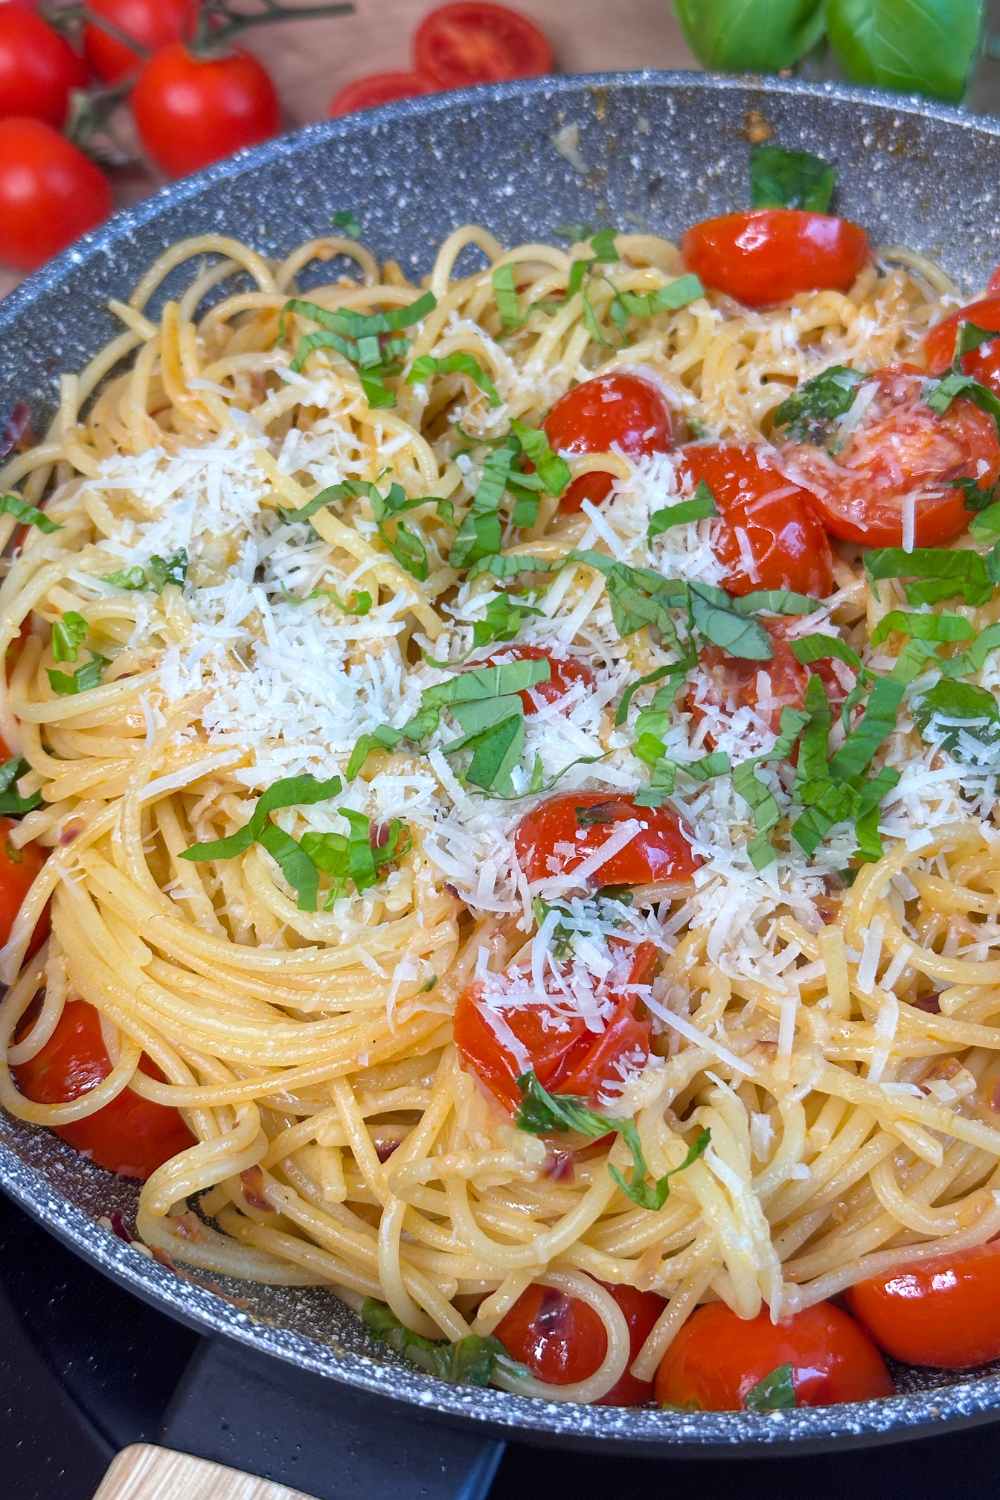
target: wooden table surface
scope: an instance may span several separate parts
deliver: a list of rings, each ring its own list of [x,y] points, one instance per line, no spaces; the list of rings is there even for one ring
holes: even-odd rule
[[[364,73],[411,68],[410,48],[413,30],[432,5],[429,0],[354,0],[355,12],[350,16],[285,23],[251,32],[247,43],[265,62],[275,80],[285,110],[288,129],[325,117],[329,101],[342,85]],[[536,21],[550,36],[560,70],[565,73],[657,67],[690,67],[698,65],[684,42],[670,0],[514,0],[516,7]],[[142,197],[162,181],[150,173],[121,178],[115,185],[119,203]],[[0,267],[0,297],[16,285],[20,277]]]

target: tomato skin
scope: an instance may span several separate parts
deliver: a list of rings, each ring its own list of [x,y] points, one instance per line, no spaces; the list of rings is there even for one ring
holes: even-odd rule
[[[983,1364],[1000,1356],[1000,1301],[996,1294],[1000,1269],[1000,1240],[979,1247],[937,1257],[858,1283],[845,1294],[851,1310],[882,1349],[905,1363],[949,1369],[963,1369]]]
[[[539,712],[539,699],[544,703],[555,703],[565,697],[576,683],[582,683],[591,690],[596,680],[589,666],[578,658],[554,656],[542,647],[512,644],[501,648],[474,665],[478,667],[495,665],[499,662],[529,660],[548,660],[550,668],[550,678],[519,694],[527,718]]]
[[[732,657],[719,647],[709,645],[699,652],[699,664],[714,685],[711,700],[723,709],[748,707],[758,713],[772,733],[779,734],[781,714],[784,708],[804,709],[810,673],[818,676],[826,689],[829,704],[834,708],[842,704],[848,693],[831,658],[822,658],[806,667],[795,657],[786,635],[787,625],[774,621],[764,624],[772,641],[773,655],[766,663]],[[705,718],[705,710],[692,683],[685,696],[684,705],[697,725]],[[766,673],[770,684],[767,707],[761,709],[758,698],[758,677],[761,672]],[[710,733],[705,736],[705,746],[714,748],[716,741]]]
[[[142,1098],[130,1089],[125,1089],[112,1101],[88,1117],[55,1129],[58,1135],[101,1166],[121,1176],[145,1180],[163,1162],[195,1142],[178,1110]],[[100,1083],[111,1071],[111,1063],[105,1048],[97,1010],[86,1001],[68,1000],[52,1037],[33,1059],[12,1069],[19,1090],[35,1103],[62,1103],[76,1099]],[[163,1074],[144,1056],[140,1065],[146,1074],[162,1081]]]
[[[534,23],[517,11],[481,0],[459,0],[436,8],[423,18],[414,36],[414,56],[417,70],[440,88],[448,89],[545,74],[554,71],[554,58],[548,39]]]
[[[557,1385],[572,1384],[590,1377],[605,1357],[607,1346],[602,1321],[589,1305],[554,1288],[532,1285],[523,1293],[494,1331],[514,1359],[527,1366],[538,1379]],[[630,1334],[630,1362],[636,1358],[667,1303],[659,1295],[623,1285],[601,1283],[624,1313]],[[642,1406],[652,1398],[652,1383],[638,1380],[626,1370],[614,1387],[595,1404],[615,1406]]]
[[[536,881],[552,875],[569,873],[608,839],[610,824],[637,818],[641,826],[632,840],[602,866],[590,884],[603,886],[640,885],[663,880],[687,880],[702,861],[694,854],[675,814],[665,807],[654,808],[639,807],[626,795],[604,791],[565,793],[549,798],[523,817],[513,836],[517,857],[529,881]],[[576,815],[577,809],[593,809],[603,804],[605,810],[600,820],[580,828]],[[575,852],[570,856],[554,852],[557,845],[573,844]]]
[[[683,236],[682,249],[685,263],[706,285],[754,308],[786,301],[798,293],[826,289],[847,291],[871,255],[865,230],[849,220],[804,210],[780,208],[730,213],[692,226]]]
[[[996,392],[1000,393],[1000,296],[993,296],[971,304],[948,317],[931,329],[924,340],[924,355],[929,374],[938,376],[943,374],[952,364],[960,322],[970,322],[981,328],[998,334],[998,339],[986,341],[975,349],[969,351],[962,357],[961,367],[964,372]]]
[[[940,546],[964,532],[970,519],[963,492],[951,482],[968,476],[987,489],[1000,478],[1000,442],[993,419],[964,398],[955,399],[943,414],[937,414],[925,403],[926,377],[910,367],[901,366],[872,374],[879,389],[869,411],[835,458],[809,444],[786,444],[783,451],[812,497],[817,512],[831,535],[870,546],[900,546],[903,542],[903,500],[907,494],[919,491],[914,520],[914,541],[917,546]]]
[[[280,108],[275,86],[261,63],[247,51],[235,50],[220,57],[197,57],[181,42],[160,49],[143,67],[131,97],[132,110],[143,145],[155,164],[171,176],[185,175],[277,133],[280,123]]]
[[[612,446],[631,458],[667,451],[672,447],[672,424],[670,411],[661,393],[650,382],[627,371],[616,371],[594,377],[572,388],[554,404],[542,424],[552,449],[569,457],[609,451]],[[585,499],[599,505],[613,488],[613,476],[593,472],[574,479],[561,498],[560,511],[577,512]]]
[[[68,112],[71,92],[87,85],[87,71],[84,63],[62,35],[20,0],[9,0],[0,7],[0,118],[17,117],[35,118],[59,130],[64,125]]]
[[[16,826],[15,820],[0,817],[0,945],[7,942],[16,916],[30,887],[44,864],[46,855],[36,844],[30,843],[15,851],[9,837]],[[27,951],[30,957],[48,937],[50,926],[48,907],[46,906],[37,924]]]
[[[435,86],[416,73],[398,71],[364,75],[348,83],[333,96],[327,111],[329,116],[336,117],[410,97],[424,95],[435,91]]]
[[[109,21],[116,29],[132,39],[148,55],[165,46],[192,37],[201,0],[89,0],[88,11],[91,16]],[[125,45],[98,24],[88,20],[83,33],[84,54],[91,71],[105,83],[115,83],[138,73],[144,60],[140,52]]]
[[[112,209],[112,192],[106,178],[87,157],[49,125],[34,119],[13,118],[0,120],[0,261],[19,270],[33,270],[108,217]]]
[[[696,1406],[703,1410],[741,1410],[748,1392],[775,1369],[790,1363],[797,1406],[816,1406],[870,1399],[894,1394],[894,1386],[879,1352],[868,1336],[849,1315],[830,1302],[813,1305],[787,1321],[774,1326],[765,1307],[755,1319],[742,1320],[722,1302],[700,1306],[678,1334],[662,1359],[655,1381],[655,1397],[661,1405]]]
[[[614,1076],[614,1064],[627,1054],[636,1060],[649,1054],[650,1022],[637,1014],[636,996],[611,994],[613,1011],[600,1034],[589,1030],[581,1017],[561,1018],[559,1030],[552,1023],[552,1011],[542,996],[537,1006],[514,1009],[506,1017],[509,1028],[528,1055],[532,1071],[549,1092],[577,1095],[594,1104],[606,1082]],[[461,1057],[508,1112],[515,1113],[522,1099],[517,1080],[524,1067],[499,1038],[480,1008],[481,984],[470,985],[459,998],[454,1019],[454,1039]],[[637,945],[629,973],[629,984],[650,983],[659,959],[658,950],[651,943]]]
[[[682,448],[678,476],[693,491],[702,480],[711,489],[722,519],[713,527],[712,550],[727,572],[721,584],[730,594],[739,596],[761,589],[788,589],[815,597],[826,597],[833,589],[832,552],[824,529],[812,509],[810,496],[774,469],[762,451],[749,445],[695,444]],[[736,530],[742,530],[756,567],[752,578],[745,565]]]

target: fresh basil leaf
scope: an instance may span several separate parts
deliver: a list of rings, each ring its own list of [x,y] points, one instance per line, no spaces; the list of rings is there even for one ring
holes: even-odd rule
[[[881,643],[894,633],[904,634],[914,639],[932,642],[953,642],[970,639],[975,633],[972,624],[963,617],[954,614],[910,613],[894,609],[881,619],[871,633],[871,644],[876,645]]]
[[[803,787],[818,779],[830,779],[827,761],[829,732],[832,724],[832,715],[823,681],[816,674],[810,674],[807,684],[805,698],[806,723],[802,726],[796,780],[796,791],[801,800]]]
[[[915,92],[955,102],[961,101],[979,47],[983,23],[983,0],[848,0],[828,0],[825,17],[829,42],[841,69],[852,82],[906,92]]]
[[[525,555],[511,555],[491,554],[480,559],[468,569],[467,578],[469,582],[485,573],[502,580],[514,578],[523,573],[534,572],[549,572],[555,566],[552,562]]]
[[[488,396],[490,405],[494,407],[501,405],[501,399],[493,381],[478,359],[464,351],[458,351],[439,358],[428,354],[420,356],[415,360],[406,378],[409,383],[423,383],[435,375],[449,375],[457,373],[465,375]]]
[[[914,605],[938,602],[945,598],[957,596],[972,605],[984,604],[993,594],[993,585],[985,562],[981,555],[969,550],[954,550],[942,548],[915,548],[911,553],[899,548],[872,548],[865,553],[864,564],[869,580],[876,581],[889,578],[917,579],[921,582],[904,586],[908,601]]]
[[[879,829],[881,804],[890,791],[899,783],[900,773],[890,767],[883,767],[876,775],[862,785],[855,814],[855,834],[857,841],[856,859],[861,862],[876,862],[885,856]]]
[[[849,733],[840,748],[835,752],[830,761],[831,774],[838,779],[848,782],[867,769],[878,749],[895,727],[898,709],[905,691],[904,684],[891,678],[877,678],[874,684],[860,721]]]
[[[693,761],[675,761],[666,756],[664,742],[647,733],[639,736],[633,746],[634,753],[652,767],[649,784],[635,792],[633,800],[637,806],[659,807],[674,793],[678,776],[683,773],[696,782],[705,782],[731,771],[731,761],[727,752],[715,750]]]
[[[775,145],[763,144],[752,147],[750,165],[751,205],[754,209],[780,207],[808,210],[826,214],[829,210],[836,184],[836,173],[831,166],[818,157],[806,151],[791,150]]]
[[[802,615],[812,613],[820,607],[821,601],[788,589],[756,590],[741,596],[730,596],[731,607],[738,613],[747,615],[760,612],[784,615]]]
[[[748,617],[725,591],[697,581],[691,581],[688,586],[692,621],[695,628],[707,640],[736,657],[747,660],[768,661],[773,657],[773,645],[766,629],[758,622]]]
[[[941,678],[914,704],[914,716],[922,734],[926,734],[933,721],[948,720],[968,721],[967,733],[988,748],[1000,747],[1000,705],[993,694],[983,687]],[[959,757],[961,749],[963,729],[961,724],[939,725],[940,741],[944,748]]]
[[[587,549],[571,551],[566,560],[570,562],[579,562],[596,569],[604,574],[615,627],[623,638],[649,625],[669,644],[676,643],[676,630],[670,611],[687,605],[687,586],[681,582],[665,579],[651,569],[637,568],[616,561],[602,553]]]
[[[627,721],[628,712],[633,698],[636,692],[643,687],[659,681],[676,671],[676,664],[666,664],[635,680],[626,687],[616,711],[614,722],[615,726],[619,727]]]
[[[512,430],[527,457],[534,465],[546,493],[554,497],[561,496],[570,482],[571,475],[569,467],[565,460],[551,450],[547,436],[543,429],[530,427],[516,419],[511,424]]]
[[[940,663],[942,674],[949,677],[958,677],[975,674],[981,669],[989,655],[995,650],[1000,649],[1000,623],[994,623],[981,632],[966,650]]]
[[[612,346],[612,340],[606,335],[599,322],[594,308],[586,289],[582,289],[581,293],[582,301],[582,320],[585,328],[593,341],[600,345],[608,347]]]
[[[818,633],[812,633],[789,642],[794,657],[803,665],[810,665],[819,660],[836,658],[860,673],[865,670],[860,656],[850,645],[839,637]]]
[[[168,560],[154,553],[145,566],[134,565],[126,569],[103,576],[102,581],[129,591],[148,590],[160,593],[168,583],[184,587],[189,561],[187,550],[180,547]]]
[[[611,308],[611,315],[617,326],[624,330],[628,318],[648,319],[664,311],[677,311],[705,296],[705,289],[699,277],[691,272],[677,278],[652,292],[644,293],[616,289]]]
[[[991,503],[974,515],[969,527],[970,533],[977,541],[992,542],[1000,538],[1000,503]],[[985,492],[977,490],[976,494],[993,501],[994,491]],[[966,505],[968,509],[975,509],[974,505],[970,504],[971,491],[966,491]]]
[[[464,568],[500,551],[503,537],[500,515],[500,507],[514,460],[519,450],[518,439],[512,438],[504,445],[493,450],[484,463],[479,482],[470,507],[459,528],[449,554],[448,562],[455,569]]]
[[[61,696],[75,695],[93,689],[100,684],[104,667],[108,664],[109,659],[101,655],[92,652],[90,661],[76,670],[72,675],[67,674],[51,668],[47,669],[48,680],[54,692]]]
[[[505,330],[514,330],[522,325],[526,317],[515,282],[513,265],[506,264],[493,269],[491,277],[495,300],[500,316],[502,325]]]
[[[718,0],[675,0],[675,9],[689,46],[705,67],[727,72],[776,72],[791,67],[820,41],[824,28],[824,0]]]
[[[953,371],[931,385],[924,398],[926,404],[939,415],[946,412],[954,400],[960,398],[969,400],[981,410],[993,418],[1000,432],[1000,399],[995,392],[971,376],[958,371]]]
[[[853,404],[859,387],[868,377],[846,366],[832,366],[804,384],[774,410],[773,419],[775,426],[787,428],[787,436],[797,441],[820,444],[826,441],[833,423],[848,412]]]
[[[592,235],[590,242],[594,260],[603,263],[616,263],[620,258],[616,245],[616,231],[608,226],[599,230]]]
[[[502,1343],[494,1336],[469,1335],[454,1343],[429,1339],[413,1332],[400,1322],[388,1306],[371,1298],[366,1298],[362,1305],[362,1321],[371,1334],[425,1373],[451,1383],[484,1387],[490,1384],[498,1365],[512,1373],[530,1373],[510,1359]]]
[[[483,619],[475,622],[473,626],[473,645],[477,648],[495,641],[511,641],[517,637],[525,620],[532,616],[542,616],[542,611],[536,607],[513,600],[508,596],[502,595],[490,601]]]
[[[13,493],[0,494],[0,514],[8,514],[16,518],[21,524],[35,527],[44,533],[51,533],[62,528],[61,524],[53,521],[44,512]]]
[[[662,508],[651,514],[646,536],[650,541],[667,530],[679,524],[686,524],[719,514],[718,509],[710,487],[704,481],[700,481],[690,499]]]
[[[747,850],[756,869],[763,869],[776,858],[776,853],[768,838],[769,832],[780,822],[781,814],[777,801],[769,787],[757,777],[757,761],[746,761],[735,767],[732,774],[733,789],[748,803],[758,837],[750,842]]]
[[[331,221],[334,227],[342,230],[347,237],[356,240],[360,238],[362,231],[360,222],[352,210],[338,210],[332,216]]]
[[[331,877],[332,883],[328,905],[348,891],[352,883],[359,894],[376,885],[385,867],[395,862],[410,846],[409,835],[402,820],[394,819],[386,825],[373,825],[370,818],[352,809],[342,807],[337,809],[349,824],[349,834],[308,832],[301,839],[301,849],[319,870]]]
[[[791,1364],[780,1365],[764,1377],[746,1393],[743,1404],[745,1410],[760,1413],[775,1410],[794,1410],[797,1404]]]
[[[52,624],[51,646],[53,659],[57,661],[75,661],[81,644],[85,641],[89,630],[88,621],[76,611],[68,611]]]
[[[40,791],[36,791],[24,798],[17,792],[16,782],[30,770],[29,762],[16,756],[6,761],[0,768],[0,814],[18,816],[31,811],[40,806],[43,800]]]

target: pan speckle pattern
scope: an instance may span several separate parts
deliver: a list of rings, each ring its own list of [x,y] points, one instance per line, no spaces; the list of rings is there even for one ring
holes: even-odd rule
[[[104,307],[109,297],[125,297],[160,250],[191,234],[237,235],[265,253],[280,254],[328,227],[335,209],[354,209],[370,246],[417,274],[429,269],[434,246],[462,222],[480,221],[507,243],[542,237],[569,220],[678,232],[695,219],[745,203],[748,116],[761,115],[781,143],[817,152],[841,167],[840,210],[864,222],[876,243],[905,243],[934,257],[969,290],[981,284],[1000,261],[1000,123],[914,100],[834,86],[652,72],[538,80],[427,97],[313,127],[248,152],[163,190],[85,238],[0,303],[0,414],[12,400],[28,400],[39,432],[54,404],[58,372],[80,368],[120,328]],[[792,1445],[799,1452],[854,1441],[884,1441],[992,1418],[1000,1408],[1000,1373],[959,1379],[900,1371],[901,1395],[878,1402],[757,1415],[665,1412],[551,1404],[431,1380],[372,1343],[353,1314],[330,1292],[194,1283],[120,1240],[96,1220],[117,1210],[130,1221],[135,1188],[89,1165],[54,1136],[0,1116],[0,1185],[57,1236],[132,1291],[203,1332],[223,1334],[324,1376],[421,1406],[431,1415],[470,1418],[500,1434],[512,1430],[569,1443],[708,1456]],[[573,163],[553,142],[577,126]]]

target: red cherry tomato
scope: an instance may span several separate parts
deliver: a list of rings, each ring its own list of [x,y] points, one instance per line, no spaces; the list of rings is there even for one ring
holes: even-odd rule
[[[742,1320],[722,1302],[699,1307],[678,1334],[662,1360],[655,1381],[655,1397],[661,1405],[695,1406],[704,1410],[740,1410],[750,1389],[780,1366],[790,1364],[797,1406],[817,1406],[893,1395],[894,1387],[882,1358],[864,1331],[833,1303],[822,1302],[775,1326],[766,1307],[755,1319]]]
[[[9,818],[0,818],[0,946],[8,940],[14,920],[28,891],[45,861],[45,853],[36,845],[30,843],[16,850],[9,837],[16,824]],[[34,953],[47,938],[49,931],[49,913],[46,907],[36,927],[28,949],[29,954]],[[7,759],[9,754],[3,746]]]
[[[843,218],[796,209],[763,209],[728,214],[696,224],[684,234],[682,248],[685,264],[709,287],[727,294],[745,305],[755,307],[782,302],[802,292],[826,289],[848,291],[871,254],[866,234],[858,225]]]
[[[727,572],[722,585],[730,594],[743,595],[759,589],[790,589],[810,596],[826,597],[833,589],[832,554],[825,531],[813,512],[810,495],[777,472],[762,450],[746,445],[725,445],[698,443],[682,448],[678,475],[691,491],[702,481],[711,489],[722,518],[713,530],[712,549]],[[753,561],[752,571],[748,571],[746,553]]]
[[[87,73],[83,62],[62,35],[20,0],[9,0],[0,7],[0,118],[25,117],[39,120],[59,129],[65,124],[72,90],[85,87]]]
[[[952,1369],[972,1367],[1000,1357],[1000,1298],[996,1297],[1000,1267],[1000,1240],[983,1246],[930,1259],[859,1283],[846,1294],[851,1310],[885,1352],[906,1363]]]
[[[554,1288],[532,1285],[523,1293],[494,1331],[514,1360],[526,1365],[537,1378],[554,1385],[572,1384],[588,1378],[597,1370],[606,1354],[607,1344],[602,1321],[589,1305],[578,1298],[571,1298]],[[638,1354],[667,1303],[661,1296],[623,1285],[614,1286],[601,1282],[624,1313],[630,1334],[630,1363]],[[641,1406],[652,1400],[652,1383],[638,1380],[626,1370],[616,1385],[595,1404],[618,1406]]]
[[[104,220],[112,210],[112,191],[105,177],[87,157],[49,125],[34,119],[0,119],[0,261],[21,271],[34,269]]]
[[[459,0],[431,11],[419,25],[414,38],[414,56],[418,72],[445,89],[546,74],[555,70],[552,49],[544,33],[532,22],[516,11],[480,0]]]
[[[56,1133],[101,1166],[121,1176],[145,1179],[161,1164],[195,1142],[178,1110],[145,1099],[126,1088],[111,1102],[89,1116],[71,1124],[58,1127]],[[20,1091],[34,1102],[52,1104],[73,1101],[100,1083],[112,1070],[104,1043],[97,1010],[82,999],[68,1001],[53,1035],[33,1059],[12,1069]],[[140,1067],[148,1075],[161,1081],[164,1075],[144,1056]]]
[[[160,48],[192,37],[201,0],[88,0],[88,14],[96,19],[87,21],[83,34],[84,54],[92,72],[105,83],[115,83],[139,72],[144,55],[150,55]],[[120,33],[132,39],[142,51],[127,46],[98,24],[102,19],[107,21]]]
[[[964,398],[955,399],[943,414],[935,413],[926,403],[927,378],[909,368],[899,367],[872,375],[879,389],[864,417],[835,458],[810,444],[787,444],[784,451],[813,500],[824,525],[834,536],[876,547],[903,545],[904,497],[915,494],[914,539],[916,546],[937,546],[954,539],[965,529],[970,519],[963,493],[951,481],[970,477],[987,490],[1000,476],[1000,446],[995,421]]]
[[[962,357],[961,367],[964,372],[1000,394],[1000,295],[971,304],[945,319],[930,330],[924,341],[924,353],[928,371],[931,375],[942,375],[953,361],[959,326],[962,322],[970,322],[981,328],[998,334],[998,338],[986,341]]]
[[[223,56],[197,57],[183,44],[176,43],[160,49],[143,67],[131,97],[132,110],[144,148],[156,164],[169,175],[182,176],[274,135],[280,127],[280,108],[274,84],[257,57],[237,49]]]
[[[553,449],[568,456],[607,452],[613,447],[631,458],[670,450],[672,443],[671,413],[662,395],[649,381],[625,371],[616,371],[590,379],[572,388],[552,407],[542,425]],[[580,476],[566,489],[559,508],[565,512],[579,511],[585,499],[597,504],[606,498],[613,486],[611,475],[593,473]]]
[[[399,71],[370,74],[360,77],[347,84],[334,95],[328,109],[328,114],[334,117],[392,102],[401,99],[435,92],[435,85],[415,73]]]
[[[584,662],[576,658],[557,657],[542,648],[528,645],[513,645],[496,650],[476,666],[494,665],[499,662],[526,660],[547,660],[550,667],[549,679],[519,694],[527,717],[539,712],[539,700],[545,703],[554,703],[565,697],[576,683],[582,683],[590,690],[594,684],[594,674]]]
[[[773,658],[765,662],[735,658],[716,646],[705,647],[699,654],[699,664],[709,679],[709,692],[698,692],[693,684],[687,691],[684,704],[697,725],[706,717],[705,703],[710,702],[724,714],[732,715],[742,708],[754,710],[773,733],[779,733],[781,713],[784,708],[803,709],[810,673],[819,676],[825,687],[829,703],[834,707],[841,705],[854,683],[854,675],[849,668],[831,658],[822,658],[807,667],[796,659],[786,637],[786,627],[776,621],[765,625],[773,645]],[[706,734],[705,743],[710,749],[716,743],[712,734]]]
[[[637,1064],[649,1055],[650,1021],[637,1015],[637,997],[629,993],[608,995],[613,1009],[602,1032],[590,1031],[582,1017],[558,1016],[542,997],[536,1005],[511,1009],[504,1020],[528,1056],[530,1068],[549,1092],[576,1095],[594,1104],[606,1084],[621,1075],[614,1065],[626,1057]],[[480,1006],[481,985],[469,985],[459,999],[454,1018],[454,1040],[464,1062],[472,1068],[501,1105],[513,1113],[522,1100],[517,1081],[525,1066],[499,1037]],[[650,983],[660,956],[654,945],[646,943],[636,947],[628,975],[628,985]]]
[[[629,843],[602,865],[589,884],[602,886],[639,885],[657,881],[688,879],[702,862],[695,856],[675,814],[665,807],[655,809],[637,806],[629,796],[607,791],[564,793],[548,799],[526,815],[518,825],[513,838],[518,859],[529,881],[571,872],[607,841],[613,824],[636,819],[641,826]],[[566,845],[572,846],[574,853],[566,855]],[[582,824],[577,813],[585,814]]]

